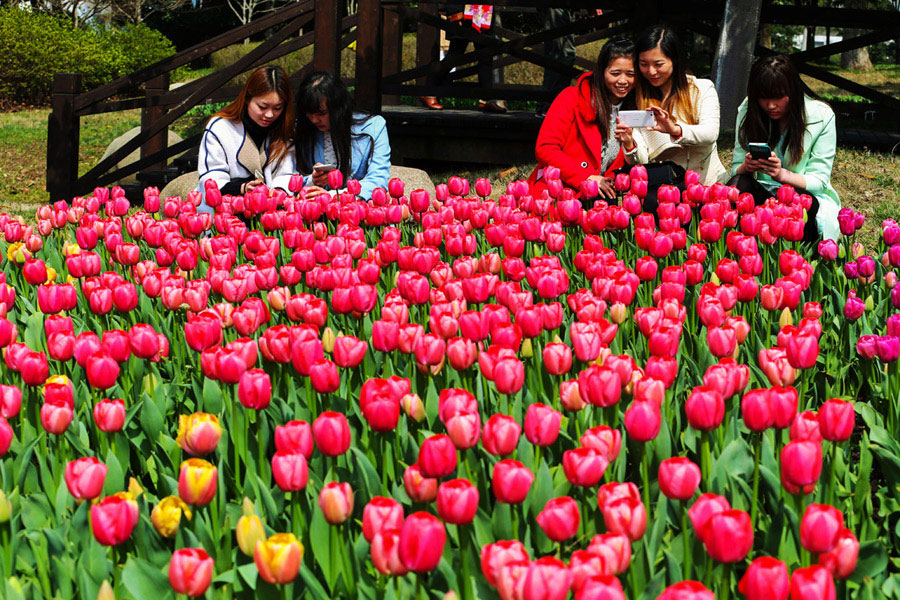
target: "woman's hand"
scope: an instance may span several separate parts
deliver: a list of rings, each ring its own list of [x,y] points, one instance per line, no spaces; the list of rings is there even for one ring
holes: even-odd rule
[[[744,162],[738,167],[737,171],[740,173],[750,174],[763,171],[764,164],[762,160],[754,159],[748,152],[745,156]]]
[[[327,186],[328,182],[328,171],[318,169],[318,167],[323,166],[322,163],[316,163],[313,167],[313,175],[312,173],[313,182],[315,185],[323,188]]]
[[[683,131],[680,125],[678,125],[667,111],[657,106],[650,106],[649,110],[653,111],[658,125],[648,128],[651,131],[657,131],[668,134],[676,138],[681,137]]]
[[[635,145],[632,128],[626,125],[620,123],[618,116],[616,119],[616,127],[614,131],[614,136],[624,148],[626,152],[630,152],[634,149]]]
[[[598,182],[598,191],[601,198],[615,198],[616,194],[612,178],[608,178],[598,175],[592,175],[586,179]]]
[[[329,192],[322,187],[317,185],[313,185],[311,186],[306,186],[304,189],[306,197],[310,199],[318,196],[322,194],[326,194]]]
[[[760,166],[759,170],[772,178],[775,182],[781,182],[783,176],[785,171],[782,167],[781,161],[773,152],[768,159],[764,159],[757,161]]]
[[[250,181],[243,184],[242,189],[242,193],[247,193],[252,191],[256,187],[265,183],[259,179],[255,179]]]

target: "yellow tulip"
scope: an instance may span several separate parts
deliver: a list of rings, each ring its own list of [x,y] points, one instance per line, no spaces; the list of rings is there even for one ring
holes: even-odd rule
[[[193,517],[189,506],[176,496],[168,496],[160,501],[153,510],[151,514],[151,522],[158,533],[164,537],[169,538],[174,536],[178,529],[182,515],[183,514],[188,521]]]
[[[217,468],[210,463],[202,459],[192,458],[181,463],[178,485],[178,490],[180,498],[187,503],[193,505],[206,505],[211,501],[216,492],[217,484]]]
[[[189,415],[180,415],[178,432],[176,442],[184,451],[193,456],[202,456],[214,451],[220,439],[222,431],[218,418],[214,415],[206,413],[196,413]]]
[[[286,584],[294,580],[298,574],[303,555],[303,546],[292,533],[277,533],[264,540],[259,541],[256,545],[254,555],[254,561],[262,578],[266,581],[273,584]]]

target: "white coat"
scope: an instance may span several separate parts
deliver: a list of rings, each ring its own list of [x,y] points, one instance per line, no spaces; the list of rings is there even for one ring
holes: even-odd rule
[[[198,189],[204,196],[205,206],[205,181],[214,179],[220,188],[232,179],[254,176],[253,153],[258,152],[258,161],[262,169],[264,182],[268,187],[288,190],[291,177],[296,171],[295,155],[292,144],[277,165],[275,160],[269,160],[268,152],[269,138],[267,137],[263,149],[256,149],[251,138],[247,135],[242,121],[235,122],[221,117],[214,117],[207,124],[200,143],[198,159],[199,184]]]

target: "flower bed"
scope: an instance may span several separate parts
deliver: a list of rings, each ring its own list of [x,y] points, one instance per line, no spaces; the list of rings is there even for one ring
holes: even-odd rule
[[[121,190],[96,189],[92,196],[41,207],[34,226],[2,215],[0,446],[0,563],[4,598],[154,598],[183,594],[213,598],[435,598],[450,592],[463,599],[729,598],[782,599],[889,596],[900,591],[897,558],[900,478],[898,340],[900,225],[887,220],[875,258],[852,241],[863,215],[841,211],[842,241],[802,244],[805,199],[784,186],[764,207],[720,184],[706,188],[689,172],[686,192],[661,188],[659,220],[640,212],[647,174],[640,167],[617,179],[618,205],[596,200],[597,186],[585,181],[578,198],[547,170],[549,196],[532,199],[524,182],[511,183],[503,193],[454,177],[431,197],[396,180],[363,202],[353,180],[344,193],[308,198],[296,180],[291,194],[258,188],[245,197],[224,197],[213,187],[205,191],[215,216],[196,212],[200,196],[161,199],[152,187],[145,191],[145,209],[132,214]]]

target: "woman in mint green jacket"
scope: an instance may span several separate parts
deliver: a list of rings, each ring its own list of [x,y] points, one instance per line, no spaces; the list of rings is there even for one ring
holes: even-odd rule
[[[804,94],[799,74],[792,62],[785,55],[760,58],[751,68],[748,85],[748,96],[738,109],[736,136],[730,185],[735,185],[742,193],[750,192],[759,206],[783,185],[790,185],[800,194],[808,194],[813,198],[804,232],[804,240],[836,239],[839,232],[837,217],[841,200],[831,184],[831,176],[836,147],[835,115],[827,104]],[[756,160],[749,154],[748,149],[750,143],[767,143],[773,152],[768,158]]]

